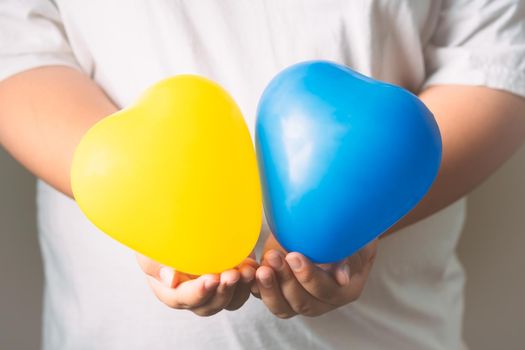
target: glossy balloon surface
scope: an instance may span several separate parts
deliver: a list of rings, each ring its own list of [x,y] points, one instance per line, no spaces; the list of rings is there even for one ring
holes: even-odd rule
[[[256,147],[263,190],[264,206],[269,225],[279,242],[289,251],[299,251],[314,261],[322,263],[338,261],[352,254],[385,231],[415,206],[426,193],[437,174],[441,158],[441,140],[439,130],[433,115],[416,96],[404,89],[366,77],[344,66],[324,61],[310,61],[291,66],[280,73],[270,82],[259,103],[256,130]]]
[[[82,139],[75,153],[71,173],[72,186],[75,198],[86,216],[103,231],[118,241],[159,262],[190,274],[216,273],[234,267],[250,254],[258,238],[262,217],[262,204],[255,152],[249,133],[239,109],[231,97],[218,85],[202,77],[184,75],[163,80],[146,91],[137,103],[102,120],[92,127]]]

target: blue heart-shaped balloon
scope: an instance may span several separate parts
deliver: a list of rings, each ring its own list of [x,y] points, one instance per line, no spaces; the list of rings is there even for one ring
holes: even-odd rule
[[[366,77],[344,66],[324,61],[311,61],[294,65],[284,70],[273,79],[264,92],[259,103],[256,127],[256,146],[263,190],[265,212],[270,228],[285,249],[300,252],[317,263],[335,262],[352,254],[385,231],[415,206],[427,192],[437,174],[441,159],[441,138],[437,124],[432,114],[416,96],[402,88]]]

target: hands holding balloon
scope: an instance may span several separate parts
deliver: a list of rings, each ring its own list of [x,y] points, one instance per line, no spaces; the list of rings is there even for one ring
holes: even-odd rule
[[[375,240],[353,255],[338,263],[319,265],[314,264],[302,254],[295,252],[287,254],[272,236],[266,244],[262,262],[256,273],[256,287],[252,289],[255,295],[261,298],[270,311],[279,318],[288,318],[298,315],[302,315],[311,317],[320,315],[345,305],[358,299],[362,292],[376,254],[377,240]]]
[[[137,254],[138,263],[147,276],[148,282],[152,290],[159,300],[168,306],[175,309],[186,309],[200,316],[210,316],[219,312],[224,309],[232,311],[240,308],[248,299],[250,295],[250,290],[255,274],[255,270],[258,265],[251,257],[247,258],[236,268],[227,270],[219,274],[210,274],[199,276],[195,276],[176,271],[170,267],[164,266],[141,254]]]
[[[441,157],[441,137],[433,115],[416,96],[399,87],[371,79],[340,65],[322,60],[293,65],[276,76],[267,87],[259,103],[256,127],[256,155],[243,116],[231,96],[217,84],[202,77],[185,75],[169,78],[154,85],[134,104],[98,122],[83,137],[75,152],[71,173],[71,183],[75,199],[88,218],[110,236],[140,253],[138,260],[156,296],[171,308],[192,310],[196,315],[209,316],[224,309],[235,310],[244,305],[252,290],[277,317],[286,318],[296,315],[317,316],[357,299],[362,291],[375,257],[377,237],[413,208],[428,190],[437,174]],[[261,225],[262,203],[270,228],[284,248],[272,237],[268,240],[260,268],[252,258],[244,259],[255,246]]]
[[[277,242],[272,235],[265,244],[263,257],[260,267],[252,257],[247,258],[236,268],[227,270],[219,274],[210,274],[199,276],[188,275],[160,264],[143,255],[137,253],[137,259],[148,280],[150,287],[159,300],[171,308],[188,310],[200,316],[211,316],[223,310],[238,310],[248,299],[251,292],[263,301],[270,311],[279,318],[289,318],[297,315],[318,316],[354,301],[359,297],[363,289],[375,257],[377,241],[372,242],[352,256],[334,264],[315,265],[308,258],[297,252],[287,253]]]
[[[137,259],[148,280],[150,287],[159,300],[171,308],[188,310],[200,316],[211,316],[223,310],[238,310],[248,299],[251,293],[261,299],[272,313],[280,318],[288,318],[298,315],[315,317],[357,300],[362,292],[375,258],[377,246],[377,239],[353,255],[338,263],[318,265],[314,264],[302,254],[296,252],[288,253],[281,247],[272,235],[265,244],[263,256],[260,267],[252,256],[244,260],[237,268],[227,270],[219,274],[210,274],[199,276],[189,275],[164,266],[145,256],[137,253]]]

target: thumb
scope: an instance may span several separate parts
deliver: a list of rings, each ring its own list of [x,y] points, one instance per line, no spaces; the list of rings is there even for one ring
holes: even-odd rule
[[[152,277],[161,282],[168,287],[173,288],[183,281],[190,279],[189,277],[177,271],[170,267],[165,266],[146,256],[139,253],[136,253],[137,262],[144,273]]]
[[[160,270],[162,266],[162,265],[146,256],[139,253],[136,253],[137,262],[144,273],[159,280],[160,280]]]
[[[335,263],[318,264],[319,267],[328,273],[333,276],[333,277],[340,286],[344,286],[349,283],[350,273],[350,268],[348,258],[347,258]]]

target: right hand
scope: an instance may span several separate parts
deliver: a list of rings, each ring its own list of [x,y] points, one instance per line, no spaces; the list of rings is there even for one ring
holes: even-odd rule
[[[162,265],[147,257],[137,253],[137,259],[141,268],[147,276],[149,285],[159,300],[171,308],[188,310],[200,316],[210,316],[219,312],[224,309],[232,311],[238,309],[246,302],[250,295],[250,289],[255,276],[255,271],[258,265],[252,257],[247,258],[236,268],[225,271],[220,274],[211,274],[199,276],[188,275]]]

